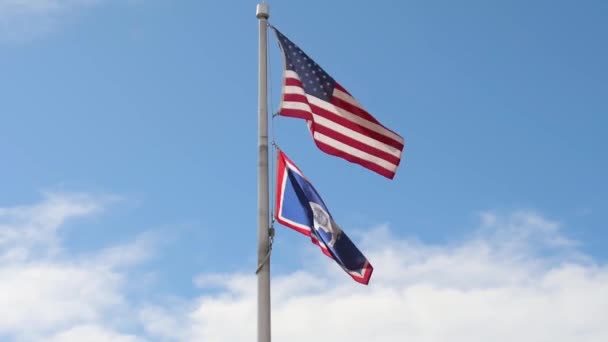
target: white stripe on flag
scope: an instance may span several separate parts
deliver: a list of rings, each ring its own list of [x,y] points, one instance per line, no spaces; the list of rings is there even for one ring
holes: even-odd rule
[[[332,104],[310,95],[307,95],[307,98],[310,103],[319,107],[342,117],[354,123],[364,127],[378,133],[388,137],[394,140],[403,144],[403,138],[388,130],[380,125],[369,121],[348,111],[338,107]]]
[[[358,141],[369,146],[392,155],[399,158],[401,152],[397,149],[384,143],[367,136],[355,131],[348,128],[335,122],[313,113],[314,122],[330,129],[341,134]]]
[[[306,95],[304,90],[302,87],[296,86],[284,86],[284,93],[287,94],[293,94]]]
[[[365,152],[338,141],[332,138],[317,132],[315,132],[313,138],[323,143],[346,153],[377,165],[394,173],[397,167],[397,166],[389,162],[384,159],[371,155]]]
[[[282,108],[288,109],[301,110],[306,111],[312,113],[312,109],[310,107],[307,103],[301,102],[286,101],[282,103]]]
[[[339,89],[335,88],[334,91],[333,95],[338,98],[350,104],[363,110],[364,110],[363,106],[360,104],[358,102],[355,98]]]
[[[299,80],[300,80],[299,75],[295,72],[291,70],[285,70],[284,75],[285,78],[293,78]]]

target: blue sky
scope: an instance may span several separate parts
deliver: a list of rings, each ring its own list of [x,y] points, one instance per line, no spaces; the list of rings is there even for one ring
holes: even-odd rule
[[[100,257],[123,245],[138,262],[107,266],[127,283],[110,288],[133,311],[178,317],[205,311],[202,303],[220,290],[240,298],[239,277],[250,281],[256,258],[257,30],[254,1],[59,1],[28,0],[17,3],[0,0],[0,180],[0,228],[12,232],[31,226],[35,233],[1,243],[3,256],[17,246],[32,253],[4,266],[5,270],[34,265],[101,265]],[[384,124],[405,137],[406,147],[396,178],[391,181],[355,165],[322,153],[315,147],[303,122],[283,117],[273,121],[276,140],[316,186],[338,222],[356,242],[368,243],[380,284],[411,286],[410,280],[390,280],[391,269],[409,275],[410,269],[383,265],[383,245],[404,241],[426,261],[440,255],[455,255],[482,240],[500,251],[515,242],[535,264],[557,250],[558,262],[545,268],[523,271],[522,279],[540,279],[566,264],[580,260],[592,263],[594,289],[605,289],[608,233],[603,215],[608,209],[608,158],[604,133],[608,115],[608,48],[606,44],[608,4],[602,1],[433,1],[326,2],[328,1],[271,1],[271,22],[303,49]],[[20,336],[18,326],[0,321],[0,334],[13,338],[72,340],[81,333],[116,340],[119,333],[127,340],[185,340],[196,335],[214,339],[211,321],[175,321],[169,330],[198,331],[189,335],[164,335],[138,320],[127,326],[76,314],[56,325],[46,325],[27,337]],[[279,226],[272,261],[273,276],[288,283],[296,272],[315,272],[314,264],[332,271],[323,277],[343,282],[344,275],[305,238]],[[271,108],[278,108],[282,63],[275,37],[270,35]],[[43,255],[34,252],[31,237],[49,224]],[[422,284],[440,279],[447,288],[459,288],[458,276],[425,278],[425,272],[418,279]],[[62,219],[51,225],[37,208],[46,208]],[[172,311],[171,299],[186,303],[178,315]],[[219,290],[206,288],[209,273],[214,275]],[[605,336],[606,330],[588,328],[591,337]],[[431,328],[415,336],[443,336]],[[510,269],[496,259],[488,268]],[[134,313],[110,305],[119,316]],[[407,265],[420,259],[400,254]],[[471,258],[465,261],[484,259],[482,251]],[[574,289],[558,281],[566,293]],[[279,336],[290,337],[289,332],[278,330]],[[365,291],[347,284],[349,291]]]

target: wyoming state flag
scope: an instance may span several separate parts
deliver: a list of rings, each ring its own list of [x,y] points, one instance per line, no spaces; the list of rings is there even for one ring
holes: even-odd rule
[[[374,268],[334,220],[326,206],[314,187],[297,167],[283,152],[279,150],[277,168],[277,187],[275,216],[278,222],[311,238],[312,242],[320,247],[323,253],[332,259],[357,282],[367,285]]]

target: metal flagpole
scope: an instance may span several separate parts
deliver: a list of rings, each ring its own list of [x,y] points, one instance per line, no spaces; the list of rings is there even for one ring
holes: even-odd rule
[[[267,3],[263,2],[257,5],[256,13],[259,23],[259,63],[258,116],[258,129],[259,133],[258,144],[258,264],[257,274],[258,284],[258,316],[257,320],[258,342],[271,342],[270,297],[270,247],[269,195],[268,150],[268,121],[267,98],[267,21],[269,17],[269,8]]]

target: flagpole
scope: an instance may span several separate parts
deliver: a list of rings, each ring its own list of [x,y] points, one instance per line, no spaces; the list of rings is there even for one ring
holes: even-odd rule
[[[256,10],[259,26],[259,73],[258,104],[258,129],[259,133],[258,144],[258,260],[257,278],[258,282],[258,315],[257,320],[258,342],[271,342],[270,290],[270,247],[269,232],[270,228],[269,211],[269,184],[268,161],[268,121],[267,98],[267,21],[269,17],[269,8],[267,3],[263,2],[257,5]]]

